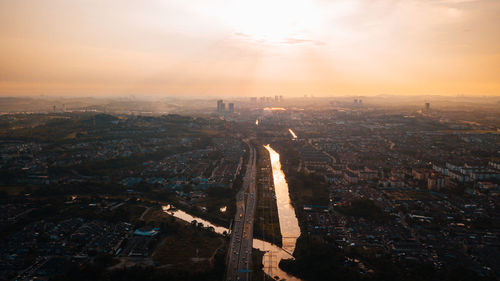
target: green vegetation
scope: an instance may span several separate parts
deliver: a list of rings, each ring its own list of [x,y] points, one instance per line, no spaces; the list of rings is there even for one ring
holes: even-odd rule
[[[283,270],[303,279],[311,281],[320,280],[330,280],[334,276],[336,280],[359,280],[355,269],[357,269],[351,265],[346,267],[344,253],[332,245],[316,242],[313,240],[308,240],[302,236],[298,239],[297,247],[294,254],[296,258],[295,260],[282,260],[279,265]]]
[[[139,116],[130,118],[130,116],[124,117],[120,116],[116,117],[108,114],[82,113],[81,114],[74,113],[70,114],[60,114],[56,115],[44,114],[15,115],[16,123],[14,124],[3,122],[4,130],[0,130],[0,138],[7,140],[32,140],[48,142],[69,142],[101,139],[105,139],[118,134],[125,134],[130,138],[139,139],[143,138],[173,136],[171,135],[182,136],[190,135],[200,132],[198,128],[208,122],[204,119],[177,115],[166,115],[158,118]],[[151,130],[159,127],[168,128],[168,130]],[[141,131],[140,135],[134,132]]]
[[[321,243],[301,236],[298,241],[295,253],[296,260],[282,260],[279,265],[283,270],[307,281],[340,280],[391,281],[442,281],[497,280],[492,276],[478,277],[476,273],[464,267],[455,267],[436,270],[432,265],[414,262],[394,263],[390,258],[385,256],[379,257],[365,254],[363,249],[354,249],[342,250],[336,247],[333,242],[327,243]],[[359,257],[363,255],[363,263],[374,272],[362,274],[356,262],[349,262],[345,256]]]
[[[388,219],[388,216],[384,213],[382,209],[371,200],[362,198],[358,198],[350,202],[350,205],[346,206],[342,206],[336,207],[336,210],[345,215],[361,217],[373,220],[383,220]]]
[[[178,269],[193,270],[193,263],[196,264],[196,271],[204,271],[209,270],[214,260],[214,258],[218,250],[224,252],[226,242],[223,237],[209,230],[205,229],[195,222],[189,224],[180,221],[166,214],[160,210],[155,210],[153,215],[148,217],[155,219],[152,221],[148,221],[147,224],[157,224],[166,235],[155,251],[152,257],[155,262],[160,265],[174,265]],[[200,258],[199,263],[192,259]],[[158,221],[162,222],[158,225]]]
[[[263,257],[265,253],[259,250],[254,248],[252,251],[252,270],[251,279],[254,281],[262,281],[262,280],[267,281],[276,280],[266,274],[263,270],[264,265],[262,264]]]
[[[121,258],[114,259],[110,256],[98,256],[92,262],[82,265],[75,265],[69,272],[52,278],[53,281],[87,281],[96,280],[100,281],[123,280],[201,280],[222,280],[225,270],[225,254],[226,240],[221,236],[208,229],[202,227],[196,223],[187,223],[165,213],[160,208],[153,208],[143,220],[135,222],[135,227],[151,226],[160,228],[160,240],[151,258],[157,266],[142,266],[122,267]],[[143,212],[135,212],[138,214]]]
[[[50,279],[52,281],[135,281],[139,280],[144,281],[163,281],[167,280],[172,281],[203,281],[222,280],[225,269],[224,262],[224,255],[220,253],[214,256],[214,265],[210,270],[206,271],[186,270],[158,268],[152,267],[133,267],[121,269],[107,270],[105,268],[113,264],[95,262],[82,267],[75,267],[67,273],[63,275],[56,276]]]

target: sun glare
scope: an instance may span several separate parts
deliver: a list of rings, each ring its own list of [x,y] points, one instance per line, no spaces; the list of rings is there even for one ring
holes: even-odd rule
[[[291,39],[303,39],[319,28],[322,12],[315,5],[308,1],[290,1],[278,0],[274,1],[258,0],[252,1],[240,1],[228,7],[224,12],[224,16],[227,20],[227,22],[234,30],[238,34],[249,37],[254,40],[263,41],[273,43],[281,43]]]

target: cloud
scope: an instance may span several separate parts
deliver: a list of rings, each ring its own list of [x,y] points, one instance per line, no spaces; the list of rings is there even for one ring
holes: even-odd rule
[[[251,35],[241,32],[234,32],[233,34],[238,37],[240,37],[249,38],[250,36]]]
[[[438,2],[443,3],[456,4],[472,2],[477,2],[481,0],[442,0]]]
[[[290,44],[311,44],[319,46],[326,45],[326,43],[322,41],[306,39],[294,38],[287,38],[281,43]]]

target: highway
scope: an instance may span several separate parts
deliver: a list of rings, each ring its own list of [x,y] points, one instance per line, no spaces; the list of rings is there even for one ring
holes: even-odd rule
[[[250,148],[250,152],[246,170],[241,190],[237,193],[236,200],[236,211],[231,234],[230,244],[227,257],[227,263],[226,280],[230,281],[245,280],[250,280],[253,239],[253,225],[256,202],[256,189],[255,185],[256,181],[256,152],[254,147],[246,141]]]

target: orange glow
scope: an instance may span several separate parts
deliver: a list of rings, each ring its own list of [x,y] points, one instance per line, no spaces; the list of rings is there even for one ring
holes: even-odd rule
[[[274,95],[277,91],[288,96],[310,94],[321,96],[341,94],[387,94],[500,95],[500,2],[489,0],[341,0],[335,1],[313,0],[240,1],[206,0],[178,1],[142,1],[122,0],[98,1],[20,0],[0,2],[0,95],[43,94],[68,95],[159,95],[163,94],[202,95]]]

